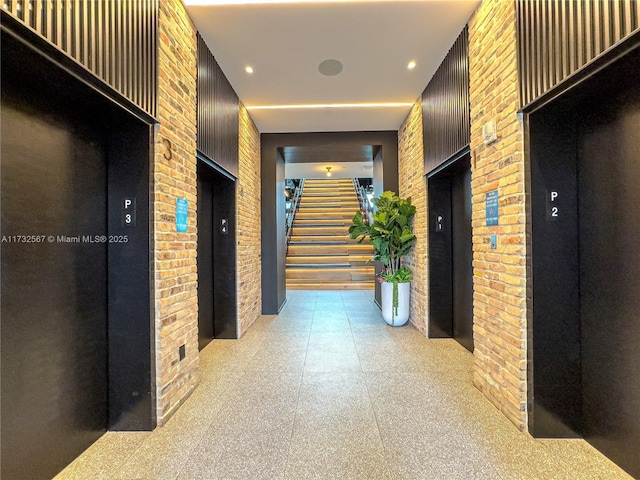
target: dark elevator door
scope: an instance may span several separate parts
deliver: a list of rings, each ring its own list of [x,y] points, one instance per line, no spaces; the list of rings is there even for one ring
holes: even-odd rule
[[[201,171],[207,167],[200,166],[198,172],[198,181],[197,188],[198,200],[197,209],[198,243],[197,269],[198,273],[198,325],[199,349],[202,350],[214,337],[214,268],[213,253],[214,249],[213,226],[213,183]]]
[[[1,303],[2,479],[51,478],[105,432],[108,420],[107,359],[107,243],[82,243],[82,236],[103,235],[107,230],[107,169],[104,143],[94,129],[60,114],[50,114],[46,98],[41,104],[34,102],[3,79],[1,148],[2,152],[1,218],[2,239]]]
[[[464,166],[451,178],[452,246],[452,314],[453,336],[459,343],[472,352],[474,348],[473,335],[473,271],[472,267],[473,257],[471,218],[471,173],[469,164],[463,158]]]
[[[579,134],[578,151],[578,180],[580,259],[580,300],[584,437],[634,475],[640,475],[640,373],[640,215],[638,211],[640,202],[640,95],[636,89],[634,95],[619,95],[618,102],[608,98],[607,103],[583,116],[584,124]]]
[[[473,283],[471,213],[471,184],[470,155],[467,153],[428,178],[429,207],[429,293],[431,300],[429,306],[429,334],[430,338],[445,337],[452,337],[468,350],[473,351]]]

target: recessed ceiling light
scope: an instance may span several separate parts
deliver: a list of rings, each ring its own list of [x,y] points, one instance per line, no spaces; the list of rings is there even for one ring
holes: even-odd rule
[[[410,61],[407,66],[407,67],[409,70],[413,70],[416,66],[416,62],[414,61]]]
[[[190,6],[215,6],[238,5],[267,4],[293,4],[316,3],[340,3],[346,0],[183,0],[185,5]],[[385,2],[398,1],[396,0],[349,0],[355,3],[361,2],[361,3],[374,1],[377,2]]]
[[[343,69],[343,64],[339,61],[335,59],[327,59],[320,63],[318,67],[320,73],[326,76],[333,76],[337,75],[341,73]]]
[[[249,66],[246,66],[245,68],[245,72],[248,74],[253,74],[254,72],[254,71],[253,67]]]
[[[353,103],[315,104],[306,104],[284,105],[267,105],[245,106],[249,110],[267,110],[290,109],[314,109],[349,108],[388,108],[409,107],[413,105],[413,103],[396,102],[390,102],[388,103]]]

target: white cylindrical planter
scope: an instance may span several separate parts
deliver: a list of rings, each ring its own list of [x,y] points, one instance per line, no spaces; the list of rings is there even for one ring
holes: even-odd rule
[[[393,283],[382,282],[381,287],[381,299],[382,315],[387,324],[394,326],[401,326],[406,324],[409,318],[410,292],[410,283],[398,283],[398,306],[395,312],[393,310]]]

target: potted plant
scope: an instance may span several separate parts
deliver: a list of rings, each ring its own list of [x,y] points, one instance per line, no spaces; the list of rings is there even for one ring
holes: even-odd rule
[[[382,311],[383,317],[388,324],[394,326],[404,325],[409,319],[409,302],[410,282],[412,278],[412,272],[408,266],[401,267],[401,258],[407,254],[415,243],[417,239],[412,230],[412,222],[416,212],[416,207],[411,204],[411,196],[403,200],[393,192],[385,191],[377,198],[372,199],[375,209],[372,217],[373,221],[369,222],[365,219],[361,211],[356,212],[352,220],[353,224],[349,228],[350,238],[355,239],[361,244],[366,238],[374,248],[374,254],[373,259],[381,261],[384,267],[378,275],[382,280]]]

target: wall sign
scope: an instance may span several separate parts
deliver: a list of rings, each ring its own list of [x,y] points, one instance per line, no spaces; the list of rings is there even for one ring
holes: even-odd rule
[[[498,190],[496,189],[486,194],[486,226],[494,226],[499,224],[498,203]]]
[[[122,200],[121,219],[122,226],[136,226],[136,197],[127,197]]]
[[[547,221],[558,221],[560,214],[560,210],[558,204],[559,192],[554,190],[547,190],[546,195],[546,217]]]
[[[176,202],[176,232],[187,232],[188,205],[188,201],[186,199],[177,197]]]

